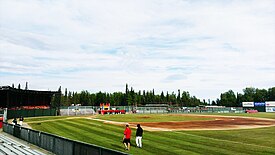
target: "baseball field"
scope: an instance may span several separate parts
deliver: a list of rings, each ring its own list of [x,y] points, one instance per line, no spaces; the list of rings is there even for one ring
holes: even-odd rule
[[[34,129],[58,135],[72,139],[94,144],[120,151],[126,152],[132,154],[216,154],[266,154],[275,155],[275,113],[264,113],[244,114],[206,114],[202,115],[194,114],[137,114],[115,115],[97,115],[81,117],[77,116],[73,117],[48,117],[26,118],[25,122]],[[125,151],[122,143],[123,133],[126,122],[129,123],[132,130],[132,137],[131,142],[132,146],[130,151]],[[135,138],[136,124],[140,123],[144,130],[143,141],[143,148],[139,148],[135,147]]]

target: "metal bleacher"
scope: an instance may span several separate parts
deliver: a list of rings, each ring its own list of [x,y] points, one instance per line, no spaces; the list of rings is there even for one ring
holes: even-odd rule
[[[28,146],[25,145],[6,136],[5,135],[0,133],[0,155],[47,155],[39,151],[33,149]]]

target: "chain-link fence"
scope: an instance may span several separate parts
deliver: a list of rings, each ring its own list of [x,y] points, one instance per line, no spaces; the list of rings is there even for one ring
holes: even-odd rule
[[[85,115],[93,115],[95,114],[100,110],[100,106],[70,106],[66,107],[64,106],[60,108],[60,115],[63,116],[68,116]],[[136,110],[137,109],[133,106],[111,106],[110,109],[121,110],[125,110],[125,112],[132,112]]]
[[[141,114],[149,114],[166,113],[244,113],[244,109],[241,107],[136,107],[136,113]]]
[[[166,107],[136,107],[136,113],[141,114],[153,114],[164,113],[168,113],[168,108]]]
[[[61,107],[60,110],[60,115],[63,116],[67,116],[82,115],[91,115],[96,114],[96,112],[98,108],[99,107],[93,106],[70,106],[68,107]]]
[[[211,107],[213,106],[206,107],[208,106],[202,107],[181,107],[161,106],[115,106],[111,106],[111,109],[115,109],[124,110],[128,113],[148,114],[152,114],[179,113],[243,113],[244,109],[241,107],[229,107],[217,106]],[[60,114],[63,116],[85,115],[92,115],[97,113],[100,108],[99,106],[71,106],[67,107],[61,107],[60,110]]]

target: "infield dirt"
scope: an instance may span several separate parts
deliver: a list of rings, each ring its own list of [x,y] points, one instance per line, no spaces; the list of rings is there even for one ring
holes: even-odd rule
[[[158,122],[133,122],[129,123],[131,127],[136,127],[137,124],[141,124],[144,130],[151,131],[170,131],[191,130],[222,130],[243,129],[257,128],[275,126],[275,119],[255,118],[250,117],[228,116],[206,115],[193,115],[191,116],[198,117],[202,117],[213,118],[212,120],[192,121],[180,121]],[[121,122],[109,121],[98,119],[93,119],[95,120],[102,121],[106,123],[119,125],[123,125],[127,122]],[[190,115],[186,115],[182,114],[179,116],[186,117],[190,117]]]

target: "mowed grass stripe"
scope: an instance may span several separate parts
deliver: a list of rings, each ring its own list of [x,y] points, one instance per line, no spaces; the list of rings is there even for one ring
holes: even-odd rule
[[[30,124],[30,126],[35,127],[36,129],[41,131],[41,130],[45,131],[42,129],[47,129],[49,133],[61,136],[72,139],[77,139],[75,138],[75,134],[74,132],[69,129],[71,128],[67,128],[63,125],[57,122],[44,122],[46,123],[41,123],[41,125]]]
[[[149,139],[145,139],[144,136],[145,138],[148,132],[148,135],[153,135],[150,132],[144,131],[144,135],[143,140],[144,145],[150,147],[150,150],[156,150],[158,153],[160,150],[160,148],[167,147],[167,149],[173,149],[174,151],[179,150],[180,153],[185,153],[192,154],[196,153],[196,152],[188,150],[182,150],[180,142],[178,143],[173,143],[173,139],[171,142],[171,139],[166,139],[165,141],[159,140],[158,136],[154,136]],[[123,135],[123,130],[124,132],[124,127],[115,125],[107,124],[103,123],[104,124],[109,127],[106,127],[112,131],[117,130],[119,129],[120,130],[119,135]],[[135,128],[132,128],[132,139],[134,139],[135,132]],[[78,120],[78,123],[87,123],[87,121],[83,119],[82,120]],[[155,146],[153,145],[154,141],[156,145]],[[174,145],[176,144],[178,144],[179,145]],[[160,147],[157,146],[159,145]],[[103,122],[99,122],[101,123]],[[171,145],[172,143],[173,145]],[[166,151],[167,153],[167,150]]]
[[[79,120],[73,122],[65,120],[66,121],[59,122],[62,124],[66,124],[71,126],[74,128],[81,128],[81,130],[92,133],[92,134],[96,135],[100,135],[100,137],[104,137],[104,138],[108,137],[109,140],[107,141],[111,144],[115,144],[123,142],[122,141],[122,140],[124,128],[121,127],[123,130],[119,131],[109,130],[109,127],[105,127],[100,129],[92,127],[85,123],[87,123],[87,121],[84,122],[84,123],[80,123]],[[165,149],[162,148],[168,145],[164,144],[166,145],[162,145],[160,142],[159,144],[155,146],[151,145],[149,150],[146,151],[150,152],[153,150],[154,150],[161,153],[162,152],[170,153],[173,154],[173,152],[168,151],[171,149],[175,150],[179,148],[174,148],[174,147],[170,145],[169,148]],[[132,144],[134,144],[134,135],[132,138]],[[104,124],[103,122],[104,126],[107,126]],[[107,130],[109,131],[105,131],[105,129]],[[157,152],[153,152],[151,153],[155,153]],[[108,126],[110,126],[109,124]],[[188,153],[190,153],[189,151]],[[145,143],[144,144],[145,146]]]
[[[275,136],[275,127],[271,128],[237,130],[223,131],[188,131],[166,132],[154,132],[144,131],[143,141],[144,147],[140,149],[132,147],[131,151],[126,153],[135,154],[220,154],[275,154],[274,145],[275,141],[273,137]],[[122,137],[125,127],[101,122],[85,118],[73,118],[75,119],[54,120],[57,122],[44,122],[41,118],[41,125],[33,124],[37,129],[47,131],[51,133],[59,133],[59,135],[73,139],[79,140],[79,134],[82,141],[102,146],[120,151],[123,151]],[[132,127],[132,145],[135,145],[135,131],[136,127]],[[137,117],[141,117],[138,115],[126,116],[135,121]],[[79,128],[85,128],[85,130],[79,130]],[[121,119],[123,120],[124,116],[122,114]],[[70,130],[68,133],[64,130]],[[53,123],[55,127],[51,127]],[[252,137],[246,137],[250,135]],[[82,140],[84,136],[85,140]],[[55,131],[50,131],[51,130],[57,130]]]
[[[182,152],[189,153],[201,153],[203,152],[199,151],[205,148],[205,145],[197,144],[193,142],[187,142],[187,143],[184,148],[185,149],[181,149],[184,147],[182,146],[184,141],[183,138],[179,140],[172,139],[169,137],[164,137],[160,135],[156,135],[149,133],[148,132],[148,135],[152,135],[151,140],[147,143],[151,144],[154,143],[162,146],[159,147],[166,147],[168,146],[172,147],[168,149],[173,149],[175,152],[175,150],[179,150],[179,152],[184,153]],[[214,152],[218,153],[226,150],[222,149],[217,149],[216,147],[212,147],[210,144],[208,149],[209,151],[209,148],[213,148],[211,150]],[[112,125],[108,127],[108,129],[113,128],[117,129],[120,128],[120,129],[123,128],[124,131],[124,129],[123,127],[117,127],[113,125]],[[84,124],[88,122],[85,120],[78,120],[78,123],[82,123]],[[197,145],[197,147],[194,151],[194,146],[191,148],[193,149],[188,149],[189,147],[187,146],[193,146],[191,145]],[[145,138],[143,138],[144,144],[144,145],[148,145],[146,142]],[[150,146],[150,147],[152,150],[154,146]],[[145,137],[147,134],[145,133],[144,133]],[[156,150],[161,148],[155,147],[157,148]],[[231,153],[237,153],[232,151]],[[173,145],[173,147],[171,146],[172,143]]]
[[[223,146],[226,145],[234,145],[230,143],[231,142],[225,144],[223,143],[218,143],[211,141],[208,140],[210,139],[203,139],[199,137],[191,137],[187,135],[186,136],[177,134],[174,134],[177,132],[152,132],[152,134],[158,134],[159,137],[164,137],[169,138],[165,141],[169,141],[169,139],[174,139],[173,140],[173,142],[176,142],[178,139],[179,143],[182,141],[181,144],[185,144],[185,145],[184,149],[188,149],[188,146],[196,147],[200,152],[204,150],[204,151],[206,150],[209,152],[211,149],[212,153],[217,152],[220,154],[223,152],[228,152],[231,154],[243,152],[246,152],[241,150],[243,149],[241,148],[237,150],[227,150],[229,149]],[[192,151],[194,151],[193,149]]]
[[[103,131],[102,129],[94,128],[85,123],[87,123],[87,121],[83,121],[85,122],[83,123],[81,123],[81,120],[76,120],[72,122],[68,122],[68,120],[63,120],[65,121],[59,121],[59,123],[63,125],[65,124],[71,126],[71,127],[76,129],[79,128],[82,130],[87,131],[93,134],[92,138],[93,137],[96,137],[93,135],[99,136],[97,135],[101,135],[99,138],[104,139],[101,137],[107,137],[105,136],[109,135],[111,141],[109,140],[108,142],[111,142],[110,148],[116,149],[121,151],[121,149],[119,149],[118,148],[118,147],[113,147],[111,146],[119,146],[119,147],[120,148],[123,148],[122,139],[123,135],[123,131],[124,129],[118,132],[117,131],[118,137],[119,138],[114,138],[113,135],[108,134],[105,134],[105,132],[101,132]],[[154,149],[152,150],[156,150],[155,152],[151,152],[152,148],[150,147],[149,151],[147,150],[149,152],[153,154],[158,153],[156,152],[160,151],[164,152],[169,153],[167,150],[163,150],[160,148]],[[92,141],[93,144],[102,145],[103,142],[100,142]],[[90,143],[92,142],[90,141],[82,140]],[[116,133],[113,131],[109,132],[111,133]],[[112,139],[120,139],[118,140],[113,140],[112,142]],[[101,127],[104,128],[110,128],[108,127]],[[117,143],[121,144],[122,145],[117,145]],[[103,135],[101,134],[103,133],[106,135]],[[172,152],[170,152],[170,153],[174,153]],[[88,125],[88,127],[86,126]],[[96,139],[98,139],[97,137]],[[103,143],[105,144],[107,143]],[[108,145],[104,145],[106,146]]]
[[[76,135],[80,141],[81,140],[87,142],[92,143],[95,141],[99,143],[106,142],[107,145],[110,141],[114,141],[113,139],[119,138],[117,137],[119,136],[112,135],[107,132],[102,129],[104,128],[98,128],[91,126],[88,124],[83,124],[79,123],[76,121],[73,122],[68,120],[63,120],[65,121],[58,121],[58,123],[68,130],[70,130],[75,133],[75,137]],[[92,137],[91,135],[92,133]],[[122,139],[121,137],[120,139]],[[91,141],[92,140],[94,141]]]
[[[30,123],[35,121],[36,123],[44,121],[49,121],[47,120],[51,121],[58,120],[58,119],[62,119],[73,118],[72,116],[68,117],[69,116],[43,116],[41,117],[35,117],[25,118],[24,121],[25,122],[29,123],[30,121]]]
[[[61,131],[70,131],[67,133],[76,133],[72,135],[74,135],[74,139],[80,140],[80,138],[75,138],[76,136],[79,137],[84,137],[82,134],[85,133],[89,134],[84,138],[92,137],[90,138],[102,143],[102,139],[104,139],[104,141],[109,141],[113,139],[117,139],[122,140],[119,142],[122,142],[123,133],[123,129],[121,128],[120,130],[122,131],[116,131],[120,128],[118,128],[115,130],[109,130],[109,126],[107,126],[104,124],[100,122],[94,121],[90,122],[92,121],[87,122],[86,120],[82,119],[76,119],[72,120],[60,120],[51,123],[47,122],[41,124],[53,124],[61,127],[58,127],[63,130]],[[106,136],[109,137],[111,137],[111,139],[107,139]],[[84,139],[84,141],[92,143],[91,142]],[[100,139],[101,139],[100,141],[97,140]],[[108,134],[111,133],[113,134]]]
[[[219,139],[203,136],[195,135],[183,132],[174,132],[176,133],[184,135],[186,135],[186,137],[193,137],[189,139],[193,141],[195,137],[201,141],[203,141],[207,146],[208,144],[207,148],[210,145],[214,145],[219,148],[227,148],[225,147],[232,148],[230,149],[236,151],[239,153],[245,153],[254,154],[258,152],[259,154],[264,151],[267,153],[274,154],[275,152],[275,148],[274,148],[267,146],[263,146],[251,144],[248,144],[244,142],[232,141],[223,139]],[[239,147],[240,145],[244,145],[243,147]]]
[[[100,129],[99,129],[96,127],[89,126],[90,122],[88,122],[85,120],[78,119],[78,120],[72,122],[68,122],[68,119],[58,123],[65,124],[71,126],[73,130],[79,128],[84,131],[87,132],[89,132],[89,135],[86,135],[92,137],[93,140],[81,140],[89,143],[94,144],[101,146],[107,147],[113,149],[115,149],[119,151],[124,151],[124,147],[122,143],[123,131],[125,130],[120,127],[120,130],[122,131],[104,131],[104,129],[108,129],[110,125],[103,124],[102,122],[98,122],[98,123],[102,123],[102,125]],[[137,150],[135,152],[139,153],[154,154],[158,152],[150,152],[150,149],[146,150],[132,147],[131,152],[135,149]],[[107,133],[115,133],[113,134],[105,134]],[[132,139],[132,144],[134,144],[134,143]],[[77,140],[80,140],[78,137]],[[84,121],[84,123],[81,122]],[[100,139],[100,141],[97,140]],[[95,123],[94,121],[93,124]],[[116,135],[118,136],[113,136]]]
[[[158,143],[165,142],[164,146],[169,146],[170,149],[172,143],[175,148],[174,150],[178,150],[176,149],[180,148],[180,151],[183,152],[185,151],[187,153],[202,153],[201,150],[203,150],[205,148],[205,144],[208,144],[206,143],[201,144],[193,141],[194,142],[184,142],[184,138],[181,139],[175,143],[175,139],[170,139],[170,138],[163,140],[159,140],[160,138],[158,137],[162,137],[162,135],[154,136],[150,138],[149,143]],[[208,150],[211,148],[212,151],[218,153],[219,153],[227,151],[226,149],[216,148],[218,147],[213,147],[213,145],[209,145]],[[191,146],[195,147],[192,145],[197,145],[196,150],[195,152],[194,149],[193,149],[189,149],[188,145],[189,146]],[[182,149],[183,142],[184,143],[186,143],[184,148],[185,150]],[[114,128],[113,125],[112,125],[107,128]],[[231,155],[232,154],[237,152],[231,151]],[[83,123],[87,123],[85,122],[87,121],[83,120],[82,119]],[[143,137],[144,143],[146,143],[146,141]],[[153,139],[157,139],[156,141]],[[147,133],[150,134],[151,136],[151,133]],[[143,134],[146,135],[146,133]],[[118,127],[121,128],[123,127]]]
[[[124,128],[118,128],[114,130],[111,130],[109,126],[107,124],[101,123],[99,127],[97,126],[90,125],[90,122],[88,122],[85,120],[78,119],[74,121],[64,121],[64,123],[66,123],[72,126],[82,128],[82,130],[88,131],[89,132],[94,133],[105,136],[106,137],[112,137],[113,139],[115,138],[122,139],[123,135]]]
[[[266,147],[262,147],[247,145],[246,144],[244,141],[239,142],[237,141],[232,141],[224,139],[215,139],[207,136],[207,134],[204,135],[206,136],[201,136],[193,135],[189,133],[181,132],[177,132],[175,133],[186,135],[185,137],[189,137],[190,138],[189,140],[191,141],[195,139],[196,138],[203,142],[207,145],[215,145],[216,147],[228,149],[236,151],[240,153],[240,152],[245,153],[249,153],[253,154],[258,151],[263,151],[267,149],[271,151],[271,153],[274,148]],[[177,134],[173,135],[176,136],[176,135]],[[242,147],[239,146],[242,145]],[[216,132],[218,132],[217,130]],[[173,132],[172,134],[174,134]]]
[[[147,139],[143,137],[143,145],[146,146],[146,147],[141,150],[145,150],[154,154],[158,153],[158,154],[162,153],[166,154],[170,151],[167,151],[173,149],[174,153],[172,152],[170,153],[174,154],[178,148],[178,147],[175,148],[171,146],[171,142],[169,145],[165,144],[162,144],[161,141],[157,140],[159,138],[155,137],[154,137],[150,139]],[[123,137],[123,132],[125,128],[123,126],[119,126],[115,125],[103,123],[103,124],[107,125],[105,126],[112,131],[116,131],[119,130],[119,135],[122,135]],[[135,132],[136,128],[133,127],[131,128],[132,132],[132,139],[131,141],[132,145],[135,145]],[[179,149],[180,153],[192,154],[196,153],[190,151]],[[149,131],[144,131],[144,135],[150,134],[149,135],[151,134],[147,132]],[[156,140],[154,144],[154,141],[151,139],[157,139]],[[86,122],[83,120],[81,120],[85,122],[82,123],[85,123]],[[165,148],[165,150],[161,149],[164,148]],[[101,123],[103,122],[99,122]],[[164,153],[165,152],[167,153]]]
[[[43,123],[43,125],[49,127],[49,126],[53,126],[54,131],[53,132],[49,132],[51,133],[66,137],[71,139],[78,140],[86,142],[90,142],[91,143],[95,141],[100,142],[102,142],[97,140],[100,138],[106,140],[106,139],[107,138],[96,135],[92,135],[94,136],[92,138],[91,135],[89,131],[81,130],[78,125],[78,127],[73,127],[66,122],[68,120],[62,120],[64,121],[52,122],[47,122]]]
[[[67,130],[69,130],[82,129],[77,133],[82,133],[87,132],[91,133],[96,136],[92,136],[94,140],[92,142],[88,140],[76,138],[79,140],[99,145],[103,145],[101,141],[97,141],[98,138],[105,139],[101,137],[110,137],[108,141],[112,144],[114,144],[121,143],[120,139],[122,140],[123,133],[124,129],[123,127],[117,127],[113,125],[102,123],[102,127],[100,129],[96,127],[92,126],[89,125],[90,122],[86,120],[80,119],[74,119],[74,121],[68,120],[64,120],[62,121],[58,120],[59,124],[62,124],[63,128]],[[148,140],[148,142],[146,143],[147,140],[144,140],[143,143],[145,147],[149,149],[148,150],[146,149],[147,152],[150,153],[149,152],[153,154],[157,153],[161,154],[165,154],[170,153],[168,154],[173,154],[176,152],[192,154],[196,153],[195,152],[186,150],[182,150],[180,146],[179,147],[171,146],[171,142],[159,143],[162,141],[156,140],[157,145],[154,145],[154,143],[152,140]],[[104,130],[102,129],[106,129],[109,130],[112,125],[112,128],[116,128],[116,130],[111,130],[107,132],[103,132]],[[116,149],[118,148],[111,147],[113,146],[112,145],[110,145],[111,148]],[[136,144],[135,143],[132,139],[132,144]],[[168,151],[173,149],[173,152]],[[114,133],[112,134],[105,134],[107,133]],[[157,139],[155,136],[153,139]],[[117,140],[111,140],[113,139],[119,139]],[[113,135],[117,135],[117,137],[115,136]],[[100,123],[102,122],[97,122]]]
[[[237,152],[235,152],[226,150],[211,146],[208,146],[207,143],[197,144],[197,143],[202,141],[199,139],[194,141],[194,139],[189,143],[183,145],[183,143],[186,143],[186,138],[184,142],[184,137],[179,139],[181,140],[175,142],[175,138],[171,140],[171,135],[169,136],[168,134],[168,138],[164,139],[160,138],[161,136],[166,135],[164,134],[160,136],[158,136],[160,135],[154,136],[148,141],[149,145],[151,143],[158,143],[158,147],[150,146],[152,152],[153,151],[158,151],[163,150],[162,148],[168,149],[172,149],[176,152],[179,152],[175,150],[179,150],[182,153],[188,150],[194,153],[198,153],[202,154],[206,151],[211,152],[215,154],[222,154],[222,152],[229,152],[229,154],[233,154]],[[98,135],[102,135],[97,131],[101,132],[103,127],[99,128],[98,127],[89,125],[90,121],[85,120],[81,119],[76,119],[72,120],[68,120],[58,121],[66,124],[72,127],[72,123],[75,128],[80,128],[85,129],[88,125],[88,129],[84,131],[89,132]],[[111,126],[116,129],[118,135],[118,139],[120,139],[119,135],[121,135],[122,134],[124,129],[120,129],[123,127],[118,127],[111,125],[107,125],[103,122],[102,125],[106,126],[105,129],[110,129]],[[96,134],[95,131],[91,131],[91,130],[96,129]],[[144,141],[144,145],[146,145],[146,141]],[[173,148],[171,148],[171,144],[173,144]],[[114,131],[113,130],[109,131],[114,133]],[[95,138],[93,142],[94,144],[96,139]],[[106,136],[107,135],[103,135],[99,137]],[[172,136],[175,137],[180,138],[177,136]],[[87,124],[85,126],[85,123],[89,123]],[[174,146],[176,145],[174,144],[180,144],[178,145]],[[117,131],[117,130],[121,130],[122,131]],[[97,123],[102,123],[100,122],[99,122]],[[114,137],[111,138],[114,139]],[[156,141],[153,140],[156,139]],[[89,141],[88,141],[86,142],[91,142]]]
[[[207,136],[208,137],[199,135],[189,133],[181,132],[174,132],[176,133],[183,134],[187,136],[192,136],[197,137],[202,139],[218,141],[222,142],[235,143],[239,145],[240,144],[246,145],[254,147],[258,147],[268,149],[273,149],[272,147],[268,146],[259,145],[255,144],[240,142],[235,140],[231,140],[216,138],[211,137]],[[255,141],[257,139],[250,139]]]
[[[193,143],[192,147],[193,146],[199,145],[203,147],[204,150],[209,152],[210,150],[214,152],[211,153],[213,153],[216,151],[218,151],[219,154],[223,154],[223,152],[228,152],[225,154],[232,154],[247,153],[247,151],[243,151],[243,148],[238,148],[238,145],[234,144],[233,144],[230,142],[226,142],[220,143],[220,141],[214,141],[203,137],[199,137],[193,136],[186,134],[180,132],[173,132],[168,134],[171,135],[169,136],[176,137],[177,139],[181,138],[185,140],[187,142]],[[228,150],[228,148],[235,148],[233,147],[237,147],[236,149],[232,149]],[[180,137],[179,133],[182,135]]]
[[[187,132],[190,133],[194,135],[197,135],[210,137],[218,139],[222,139],[234,141],[239,142],[243,142],[256,145],[263,146],[268,146],[274,148],[275,144],[274,138],[271,137],[275,137],[275,127],[268,127],[267,128],[247,129],[237,130],[233,130],[213,131],[191,131]]]
[[[95,120],[85,119],[77,119],[78,124],[79,123],[86,124],[97,125],[104,126],[105,128],[105,130],[113,131],[116,130],[114,131],[119,131],[122,136],[123,136],[123,132],[125,128],[124,126],[119,126],[110,124]]]
[[[157,139],[161,141],[164,143],[169,146],[173,145],[174,146],[181,149],[182,150],[186,150],[197,153],[202,154],[206,152],[214,154],[234,154],[238,152],[229,150],[225,149],[212,145],[208,145],[208,143],[204,142],[205,143],[200,143],[200,139],[194,139],[191,141],[186,141],[185,137],[177,135],[177,137],[174,136],[173,137],[171,132],[152,132],[152,136],[157,137],[159,138]],[[158,143],[157,141],[154,142]],[[223,153],[226,152],[228,153]]]
[[[157,135],[159,136],[154,136],[150,138],[149,143],[156,143],[160,144],[161,142],[164,143],[164,146],[161,147],[168,146],[169,146],[170,150],[173,144],[173,147],[175,147],[174,151],[180,148],[180,152],[184,152],[185,151],[191,153],[191,152],[193,153],[197,152],[198,153],[203,153],[207,144],[208,143],[202,143],[202,144],[197,141],[188,142],[184,141],[184,138],[180,139],[180,140],[175,142],[175,139],[168,138],[164,139],[159,137],[163,137],[163,135]],[[211,151],[216,153],[223,154],[220,152],[230,152],[230,154],[238,153],[235,151],[229,151],[226,149],[225,149],[218,147],[213,147],[213,145],[208,145],[208,146],[207,150],[211,150]],[[144,143],[146,143],[145,137],[144,139]],[[192,146],[192,148],[188,147],[191,146]],[[156,142],[155,140],[156,138]],[[184,144],[184,148],[183,146]],[[145,134],[146,136],[146,133]]]

